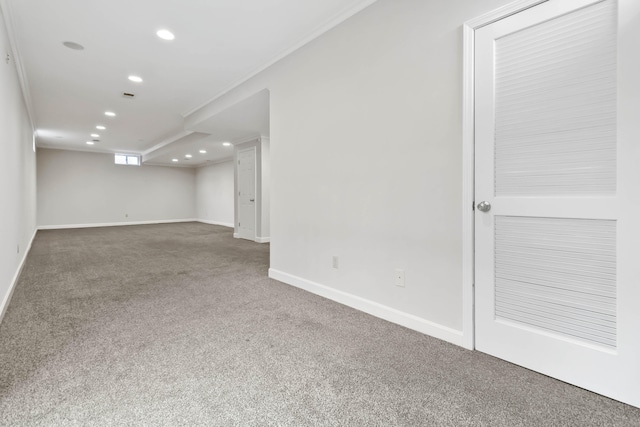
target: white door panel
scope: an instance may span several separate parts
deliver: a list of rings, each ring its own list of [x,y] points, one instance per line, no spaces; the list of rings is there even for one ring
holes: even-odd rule
[[[239,191],[238,200],[238,237],[250,240],[255,240],[256,236],[256,149],[253,147],[238,152],[238,187]]]
[[[640,182],[639,170],[619,167],[620,160],[638,154],[633,141],[618,139],[617,20],[616,0],[552,0],[476,30],[475,73],[476,204],[484,200],[492,205],[490,212],[476,212],[476,274],[476,346],[479,350],[625,402],[640,406],[640,334],[628,325],[638,325],[637,303],[624,297],[635,294],[638,278],[637,260],[632,262],[634,246],[629,236],[637,236],[640,211],[629,182]]]

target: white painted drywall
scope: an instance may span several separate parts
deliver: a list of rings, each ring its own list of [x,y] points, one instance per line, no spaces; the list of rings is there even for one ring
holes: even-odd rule
[[[260,158],[261,166],[261,216],[261,234],[263,243],[270,238],[270,156],[270,138],[262,135],[261,140],[261,154]]]
[[[271,270],[294,285],[303,283],[354,306],[384,307],[390,320],[406,319],[405,324],[457,343],[462,344],[462,238],[461,227],[462,193],[462,23],[503,5],[511,0],[428,0],[381,0],[227,94],[186,118],[186,128],[263,89],[270,89],[271,187]],[[406,288],[394,286],[394,268],[405,269]],[[339,269],[331,268],[333,255],[339,256]]]
[[[155,166],[131,166],[115,165],[113,154],[106,154],[46,149],[38,149],[37,174],[38,225],[42,227],[101,224],[110,224],[178,220],[187,220],[195,218],[195,170],[191,168],[183,168]]]
[[[4,22],[4,17],[0,15],[0,92],[0,145],[2,149],[0,159],[0,321],[6,307],[12,290],[36,229],[36,182],[35,153],[33,149],[33,129],[24,100]],[[7,54],[11,55],[9,62],[4,62]]]
[[[198,220],[212,224],[223,225],[230,227],[234,227],[234,164],[233,159],[229,159],[228,161],[198,168],[196,172],[196,210]]]

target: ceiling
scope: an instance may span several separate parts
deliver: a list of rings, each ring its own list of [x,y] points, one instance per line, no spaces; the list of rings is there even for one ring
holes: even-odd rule
[[[178,166],[196,166],[232,157],[233,147],[223,147],[222,142],[237,142],[252,136],[269,134],[269,93],[265,90],[200,123],[196,128],[185,131],[183,123],[185,116],[375,1],[371,0],[133,0],[88,1],[84,0],[0,0],[13,45],[29,110],[37,130],[36,145],[41,147],[112,153],[117,152],[143,154],[143,163]],[[162,28],[175,33],[175,40],[162,40],[155,34]],[[82,50],[69,49],[62,42],[73,42],[84,46]],[[128,80],[132,74],[144,80],[139,83]],[[105,116],[106,111],[115,112],[115,117]],[[135,96],[122,96],[126,92]]]

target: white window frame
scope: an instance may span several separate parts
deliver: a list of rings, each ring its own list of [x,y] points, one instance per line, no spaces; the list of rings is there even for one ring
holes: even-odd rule
[[[114,161],[116,165],[127,166],[140,166],[141,164],[141,156],[137,154],[130,154],[116,153],[114,156]],[[124,157],[124,159],[125,163],[118,162],[118,157]]]

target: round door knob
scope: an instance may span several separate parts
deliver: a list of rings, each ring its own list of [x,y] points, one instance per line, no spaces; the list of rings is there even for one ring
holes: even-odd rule
[[[491,209],[491,205],[490,203],[486,201],[481,201],[477,206],[478,210],[482,212],[489,212]]]

